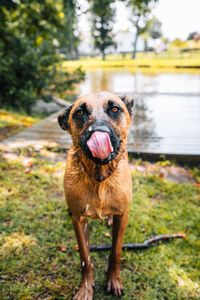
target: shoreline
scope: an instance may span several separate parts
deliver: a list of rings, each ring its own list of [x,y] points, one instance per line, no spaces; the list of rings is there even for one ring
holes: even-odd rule
[[[103,61],[98,59],[94,59],[90,58],[92,59],[77,60],[71,61],[63,61],[63,67],[65,68],[69,68],[74,69],[72,68],[82,67],[84,70],[96,68],[121,68],[144,69],[149,70],[152,69],[174,69],[172,70],[182,69],[186,70],[191,69],[200,70],[200,58],[198,59],[147,59],[125,60],[107,60]]]

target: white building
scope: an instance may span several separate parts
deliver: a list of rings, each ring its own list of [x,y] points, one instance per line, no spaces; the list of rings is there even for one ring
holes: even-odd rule
[[[128,31],[120,31],[114,36],[115,47],[113,46],[106,49],[106,54],[111,53],[115,54],[124,53],[132,53],[133,51],[134,40],[135,38],[134,34]],[[78,47],[78,51],[80,56],[93,56],[98,55],[101,53],[99,51],[94,49],[94,43],[89,30],[85,32],[81,32],[81,36],[80,37],[81,41]],[[154,40],[150,37],[148,40],[148,48],[151,48],[156,50],[160,48],[162,43],[160,39]],[[137,40],[137,46],[136,51],[139,52],[144,51],[145,47],[145,42],[143,38],[139,36]]]
[[[122,53],[133,52],[133,48],[134,42],[135,37],[134,34],[128,31],[121,31],[116,34],[114,39],[116,43],[116,52],[118,53]],[[143,51],[144,49],[144,41],[142,38],[138,37],[137,44],[137,51]]]
[[[79,45],[78,46],[78,52],[80,56],[93,56],[95,54],[94,43],[91,36],[90,31],[85,31],[80,33],[80,39],[81,41]]]

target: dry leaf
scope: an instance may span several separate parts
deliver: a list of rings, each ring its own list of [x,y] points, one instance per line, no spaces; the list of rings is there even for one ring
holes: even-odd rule
[[[63,252],[66,252],[68,250],[66,248],[61,246],[57,246],[57,248],[56,249]]]
[[[79,248],[78,244],[76,244],[74,249],[77,250],[79,250]]]

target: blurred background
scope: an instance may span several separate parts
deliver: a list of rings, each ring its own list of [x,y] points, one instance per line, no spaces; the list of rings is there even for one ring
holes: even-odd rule
[[[0,110],[1,117],[0,138],[2,139],[36,122],[43,117],[60,110],[66,103],[62,101],[72,101],[83,94],[105,90],[119,94],[125,94],[135,99],[134,116],[134,127],[130,130],[129,141],[130,150],[147,152],[187,154],[198,155],[200,151],[199,122],[200,100],[200,24],[199,11],[200,5],[198,0],[167,0],[102,0],[98,1],[92,0],[64,0],[52,1],[0,0]],[[9,121],[11,111],[33,117],[23,124],[18,121]]]
[[[0,99],[0,107],[17,109],[30,113],[32,105],[39,99],[50,101],[52,94],[69,99],[71,94],[77,96],[84,93],[100,90],[108,90],[119,93],[133,92],[184,93],[200,93],[199,73],[200,59],[200,37],[199,0],[176,0],[172,1],[136,0],[102,0],[98,1],[86,0],[64,0],[52,1],[0,0],[0,7]]]

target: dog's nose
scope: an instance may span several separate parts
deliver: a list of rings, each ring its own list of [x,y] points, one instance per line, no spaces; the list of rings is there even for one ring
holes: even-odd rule
[[[105,121],[97,121],[95,122],[91,125],[89,126],[88,131],[92,133],[92,132],[99,131],[110,133],[111,131],[109,127]]]

